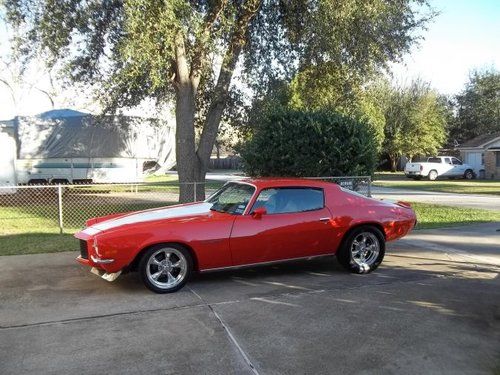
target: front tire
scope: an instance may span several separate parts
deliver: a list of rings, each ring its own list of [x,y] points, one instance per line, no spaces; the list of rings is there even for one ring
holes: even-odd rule
[[[336,255],[339,262],[342,266],[351,272],[359,274],[368,273],[376,269],[381,263],[385,254],[385,238],[381,231],[375,227],[371,226],[361,226],[351,231],[343,241]]]
[[[146,250],[141,259],[139,265],[139,272],[144,285],[149,289],[157,293],[171,293],[180,289],[185,285],[191,274],[193,269],[193,260],[189,251],[185,248],[177,244],[158,244]]]

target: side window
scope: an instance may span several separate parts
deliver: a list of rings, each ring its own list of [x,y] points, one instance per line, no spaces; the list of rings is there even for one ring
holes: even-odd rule
[[[314,188],[290,187],[292,188],[275,188],[265,189],[261,191],[252,209],[252,212],[259,207],[264,207],[268,214],[290,213],[317,210],[324,207],[324,197],[322,189]]]
[[[445,163],[450,164],[451,164],[451,162],[450,158],[445,158]]]
[[[462,162],[459,160],[455,158],[452,158],[452,164],[455,165],[462,165]]]

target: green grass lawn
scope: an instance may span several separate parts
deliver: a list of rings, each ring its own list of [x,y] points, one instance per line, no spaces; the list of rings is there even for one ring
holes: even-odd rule
[[[422,180],[418,181],[406,178],[402,172],[398,172],[396,173],[376,173],[373,184],[377,186],[393,188],[401,188],[441,192],[471,194],[487,194],[500,195],[500,181],[496,180],[459,180],[439,179],[435,181]]]
[[[79,245],[78,240],[74,238],[72,233],[66,233],[62,234],[56,233],[17,233],[19,234],[5,235],[0,235],[0,255],[38,254],[39,253],[50,253],[68,251],[79,251]]]
[[[64,189],[76,192],[83,193],[87,192],[92,193],[100,192],[104,193],[108,191],[117,192],[169,192],[178,194],[179,190],[179,183],[176,175],[164,175],[156,176],[152,175],[145,178],[144,183],[130,184],[98,184],[91,186],[78,186],[69,188],[67,187]],[[225,183],[222,181],[206,179],[205,186],[207,190],[212,190],[220,187]],[[197,184],[197,188],[201,188],[201,184]]]
[[[52,205],[39,205],[35,207],[0,207],[0,255],[28,254],[65,251],[72,250],[78,250],[78,242],[72,235],[83,228],[86,219],[118,212],[127,212],[147,209],[176,203],[178,202],[166,202],[122,203],[108,203],[104,205],[89,205],[73,202],[65,206],[65,219],[64,234],[59,233],[57,208]]]
[[[425,229],[445,227],[450,227],[476,223],[491,222],[500,222],[500,212],[486,210],[454,207],[423,203],[412,202],[411,204],[417,215],[418,224],[416,229]]]

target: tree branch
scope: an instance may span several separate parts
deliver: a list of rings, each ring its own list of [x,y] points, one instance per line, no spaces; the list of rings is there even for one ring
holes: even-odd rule
[[[0,77],[0,82],[5,84],[8,88],[10,92],[11,97],[15,107],[17,107],[17,103],[16,98],[15,96],[13,87],[10,85],[8,81],[1,78]]]
[[[231,80],[240,54],[247,40],[247,33],[250,22],[258,11],[262,0],[248,0],[242,5],[240,13],[235,23],[228,47],[224,56],[219,75],[214,91],[213,98],[208,110],[205,124],[200,139],[197,151],[198,158],[201,164],[206,163],[209,159],[217,135],[218,129],[226,101],[228,97]],[[206,166],[202,165],[202,171],[206,170]]]
[[[215,24],[228,2],[228,0],[219,0],[216,4],[207,14],[205,20],[203,30],[194,47],[194,55],[192,63],[190,76],[195,96],[201,77],[207,54],[207,50],[206,40],[208,40],[214,24]]]

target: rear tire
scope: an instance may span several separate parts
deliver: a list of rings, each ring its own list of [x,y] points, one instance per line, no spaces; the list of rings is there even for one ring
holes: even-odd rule
[[[437,171],[435,170],[431,170],[428,175],[428,179],[431,181],[433,181],[437,179],[438,175]]]
[[[382,263],[385,253],[385,239],[383,234],[378,228],[368,225],[355,228],[345,238],[336,254],[337,259],[342,266],[351,272],[359,274],[368,273],[376,269]]]
[[[188,280],[193,270],[193,260],[189,251],[181,245],[175,244],[160,244],[151,247],[144,252],[139,263],[138,271],[145,286],[154,292],[159,293],[172,293],[182,288]]]

